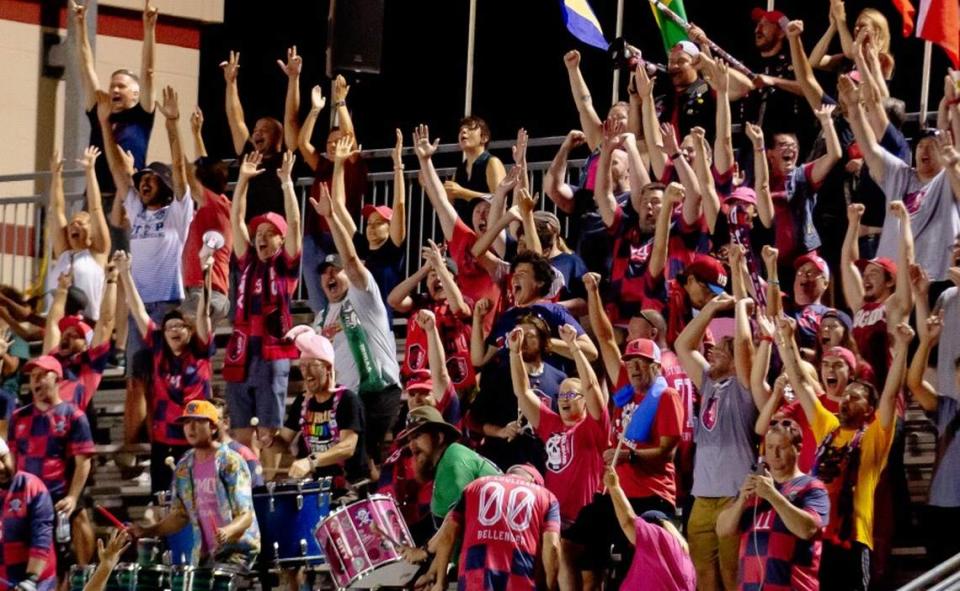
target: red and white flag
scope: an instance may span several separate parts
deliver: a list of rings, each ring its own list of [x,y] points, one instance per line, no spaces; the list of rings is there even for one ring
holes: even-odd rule
[[[910,35],[914,28],[915,23],[914,18],[916,11],[910,0],[892,0],[895,7],[902,17],[903,23],[902,36],[906,37]]]
[[[952,61],[954,68],[960,68],[960,2],[956,0],[920,0],[916,31],[916,36],[941,46]]]

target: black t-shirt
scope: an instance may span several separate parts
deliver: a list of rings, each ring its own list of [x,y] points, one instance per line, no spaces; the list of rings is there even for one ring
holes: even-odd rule
[[[677,139],[680,143],[693,127],[702,127],[706,132],[706,137],[711,138],[715,137],[716,127],[715,123],[716,101],[715,95],[703,78],[699,78],[683,91],[678,92],[671,87],[666,93],[657,99],[660,121],[673,123],[677,131]]]
[[[815,123],[812,119],[808,105],[803,97],[773,86],[769,86],[750,92],[741,102],[741,120],[757,123],[762,127],[766,137],[785,132],[797,134],[801,141],[801,146],[804,150],[809,147],[810,138],[806,128],[816,129]],[[753,71],[770,76],[790,80],[796,79],[791,60],[788,46],[785,41],[780,52],[768,57],[757,57]]]
[[[314,473],[314,477],[345,476],[348,481],[356,481],[366,476],[368,472],[367,456],[364,441],[364,418],[362,405],[357,395],[349,389],[342,389],[340,394],[338,403],[336,394],[323,402],[318,402],[316,397],[303,394],[297,396],[288,411],[285,427],[298,433],[297,446],[297,458],[304,458],[312,453],[325,452],[339,442],[339,432],[345,429],[356,432],[358,436],[355,452],[342,466],[331,465],[318,468]]]
[[[282,153],[274,153],[264,154],[259,167],[265,171],[249,180],[245,220],[248,224],[256,216],[270,212],[285,216],[285,212],[283,191],[277,171],[282,164]],[[253,146],[248,141],[240,158],[241,159],[255,150]]]
[[[155,112],[146,112],[138,102],[134,107],[115,113],[111,114],[110,119],[112,125],[114,138],[120,148],[131,152],[134,158],[134,165],[137,170],[142,169],[146,164],[146,156],[155,118]],[[100,157],[96,162],[95,167],[96,175],[102,194],[113,194],[116,190],[106,157]],[[104,140],[97,113],[96,106],[86,112],[91,128],[89,144],[104,150]]]
[[[403,269],[405,250],[403,246],[397,246],[390,237],[377,249],[370,249],[369,244],[365,236],[357,234],[354,238],[354,243],[358,255],[373,276],[378,286],[382,300],[386,303],[388,295],[404,278]],[[386,306],[388,319],[392,324],[393,316],[392,307]]]

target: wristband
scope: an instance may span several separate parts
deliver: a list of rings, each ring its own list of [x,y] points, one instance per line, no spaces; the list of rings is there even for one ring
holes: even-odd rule
[[[670,156],[669,159],[669,160],[673,161],[680,157],[682,154],[682,153],[678,151]]]
[[[771,285],[779,287],[780,283],[778,280],[767,280],[767,282],[770,286]]]
[[[334,103],[336,107],[343,107],[346,105],[346,101],[344,100],[339,100],[341,101],[337,101]]]
[[[960,97],[956,97],[958,98],[951,99],[945,102],[949,106],[955,106],[959,104],[960,104]]]
[[[762,342],[766,342],[772,344],[774,343],[774,339],[772,336],[768,335],[763,335],[759,337],[759,340],[762,344]]]

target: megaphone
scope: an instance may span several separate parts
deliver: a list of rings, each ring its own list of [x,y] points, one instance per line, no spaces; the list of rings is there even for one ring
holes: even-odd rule
[[[225,245],[225,238],[222,233],[212,230],[208,230],[202,237],[203,244],[199,252],[199,258],[202,264],[206,263],[213,253],[221,248]]]

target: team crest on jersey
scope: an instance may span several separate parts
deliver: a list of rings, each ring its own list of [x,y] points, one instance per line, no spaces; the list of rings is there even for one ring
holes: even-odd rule
[[[713,430],[717,423],[718,413],[718,404],[719,400],[717,396],[712,396],[707,401],[702,416],[702,421],[703,427],[709,431]]]
[[[552,472],[559,473],[569,466],[573,459],[574,455],[574,451],[572,443],[572,439],[567,432],[554,433],[549,437],[545,444],[546,456],[546,468]]]
[[[10,508],[13,513],[19,513],[23,506],[21,499],[12,499],[10,502]]]
[[[446,365],[452,381],[455,384],[461,384],[467,377],[468,373],[468,369],[466,364],[466,360],[459,356],[455,357],[449,358]]]
[[[408,354],[409,358],[408,365],[411,369],[415,370],[424,367],[425,352],[423,347],[417,343],[410,346]]]
[[[55,418],[53,428],[55,434],[60,435],[64,435],[66,432],[66,420],[62,417],[60,417],[56,419]]]

